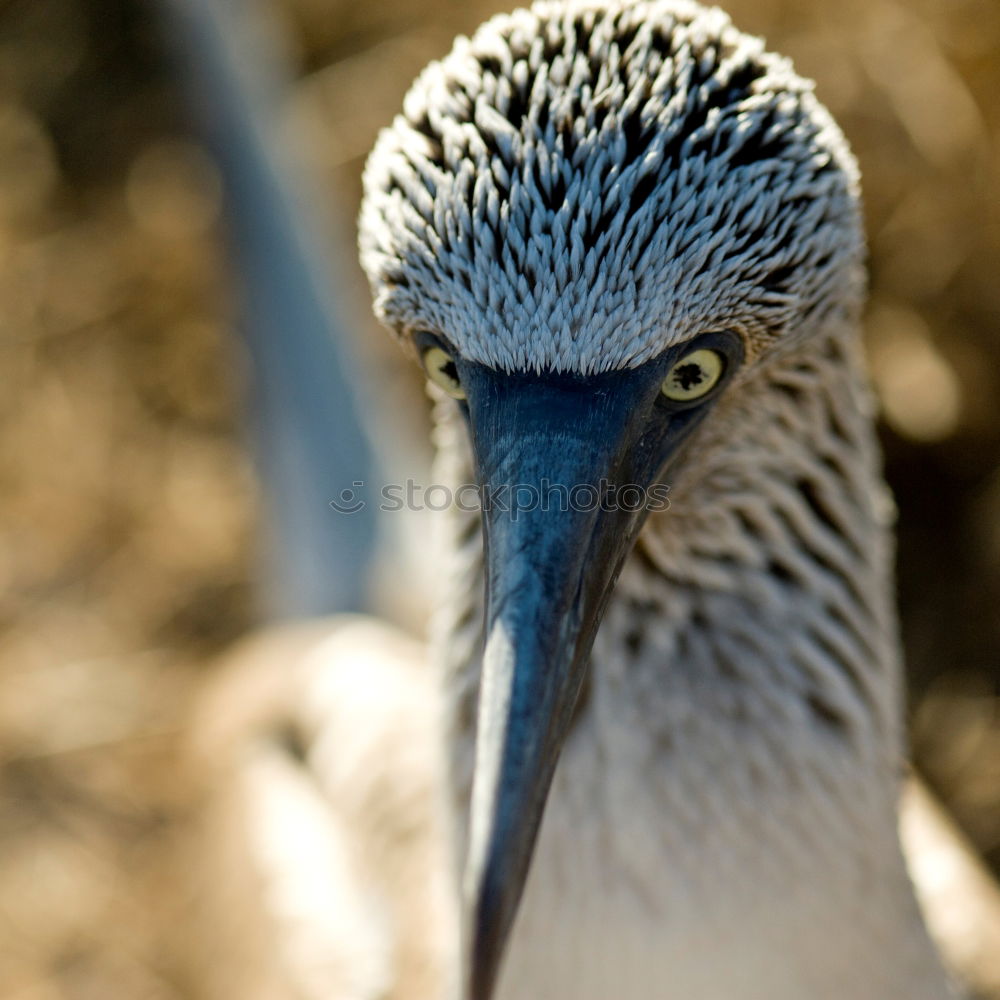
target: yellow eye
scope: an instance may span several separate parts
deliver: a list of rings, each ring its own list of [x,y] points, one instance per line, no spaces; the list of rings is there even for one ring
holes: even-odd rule
[[[693,401],[707,394],[719,382],[724,370],[724,360],[722,355],[716,351],[708,349],[698,349],[682,357],[670,370],[662,384],[661,391],[668,399],[681,402]]]
[[[423,352],[422,359],[428,378],[455,399],[465,399],[466,395],[459,380],[457,368],[452,357],[440,347],[432,346]]]

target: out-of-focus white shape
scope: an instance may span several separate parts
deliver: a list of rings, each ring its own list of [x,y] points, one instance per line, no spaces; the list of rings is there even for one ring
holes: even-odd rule
[[[909,869],[929,928],[948,964],[974,989],[986,995],[1000,994],[1000,889],[963,835],[923,784],[914,780],[906,784],[902,801],[900,830]]]

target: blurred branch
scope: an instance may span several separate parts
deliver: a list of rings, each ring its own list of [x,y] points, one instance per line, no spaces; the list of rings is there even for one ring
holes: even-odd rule
[[[363,609],[367,604],[367,583],[376,529],[374,512],[368,508],[350,516],[335,512],[328,504],[356,481],[371,482],[375,458],[352,385],[357,368],[348,346],[349,324],[335,287],[336,257],[313,223],[315,204],[329,204],[311,194],[289,152],[280,128],[280,101],[290,88],[290,74],[283,69],[278,33],[258,0],[160,0],[182,82],[198,125],[223,174],[234,268],[241,285],[243,315],[240,329],[253,363],[248,408],[266,506],[267,526],[263,590],[268,611],[279,618]]]

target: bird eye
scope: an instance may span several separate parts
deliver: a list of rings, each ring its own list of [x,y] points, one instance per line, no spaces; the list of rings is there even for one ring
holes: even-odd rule
[[[725,365],[723,356],[717,351],[703,348],[691,352],[680,359],[670,370],[662,384],[661,391],[664,396],[672,401],[685,402],[697,400],[708,393],[719,381],[723,373]]]
[[[431,346],[422,353],[422,361],[429,379],[441,388],[449,395],[456,399],[465,399],[466,395],[459,378],[456,365],[451,355],[439,347]]]

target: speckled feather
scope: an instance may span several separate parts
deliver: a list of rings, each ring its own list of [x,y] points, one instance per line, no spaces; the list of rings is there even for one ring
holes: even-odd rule
[[[464,356],[504,370],[544,369],[595,372],[639,365],[675,342],[715,327],[744,332],[752,357],[783,334],[805,335],[823,325],[848,298],[862,248],[854,162],[837,127],[787,60],[765,53],[760,41],[735,30],[721,11],[672,0],[651,2],[544,4],[493,19],[419,76],[394,124],[382,133],[365,169],[360,251],[382,321],[404,334],[423,328],[447,336]]]

